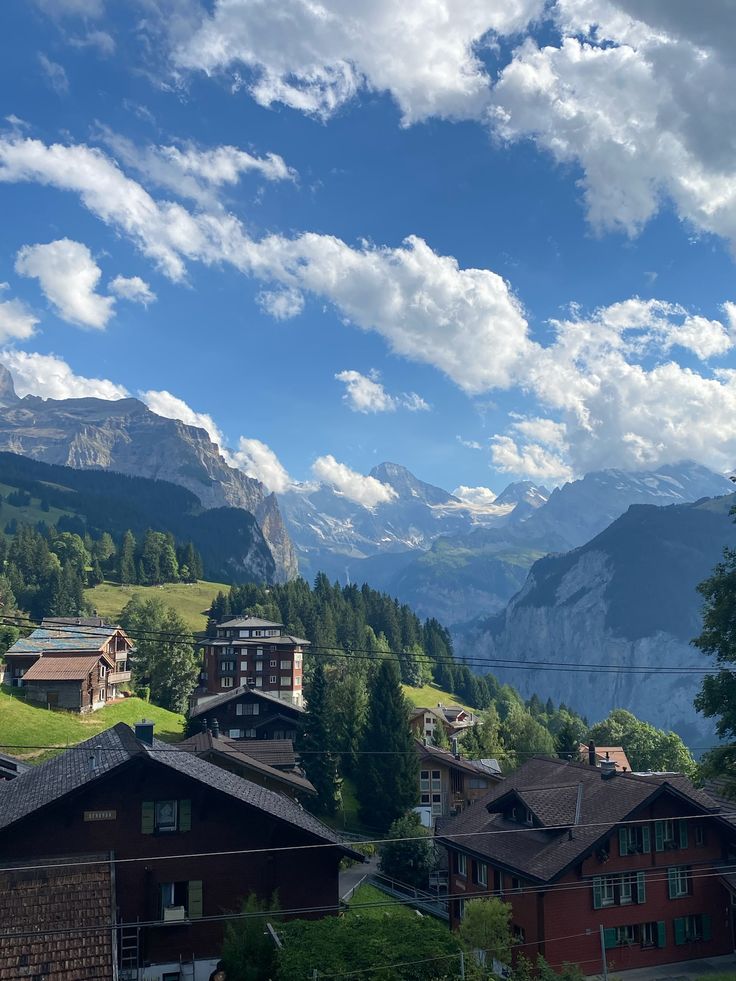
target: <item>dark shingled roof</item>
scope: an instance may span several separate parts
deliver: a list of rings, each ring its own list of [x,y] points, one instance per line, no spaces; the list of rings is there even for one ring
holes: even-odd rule
[[[500,775],[493,772],[481,763],[460,758],[456,758],[451,752],[434,746],[424,745],[420,740],[416,740],[420,761],[427,764],[437,763],[457,769],[476,777],[484,777],[494,782],[502,779]]]
[[[169,745],[155,738],[151,747],[138,740],[129,726],[119,722],[113,727],[70,749],[11,781],[0,791],[0,830],[13,824],[37,810],[92,782],[135,758],[148,759],[302,830],[321,840],[338,845],[345,853],[362,861],[362,857],[353,852],[333,831],[290,799],[229,772],[190,753],[175,750]],[[97,746],[101,749],[97,767],[93,769],[89,763]]]
[[[180,749],[194,753],[218,765],[218,757],[225,763],[235,766],[247,777],[249,772],[259,775],[287,789],[304,793],[314,796],[317,792],[312,783],[300,773],[280,770],[250,755],[251,742],[215,738],[211,732],[197,734],[177,745]]]
[[[74,863],[110,858],[106,855],[85,855],[51,859],[34,858],[12,864],[44,864],[44,868],[36,870],[10,871],[0,866],[0,925],[5,936],[0,944],[0,981],[41,978],[45,981],[111,981],[114,975],[111,922],[114,908],[111,868],[109,864],[90,865],[82,869],[74,867]],[[72,931],[79,927],[79,933],[55,933],[47,931]],[[72,863],[71,867],[55,868],[58,863]]]
[[[311,646],[311,642],[305,639],[286,634],[263,638],[258,637],[254,638],[229,638],[225,637],[205,640],[203,644],[207,646],[247,647],[258,646],[265,648],[271,646]]]
[[[608,837],[618,822],[625,820],[642,805],[664,792],[668,792],[687,802],[694,812],[717,813],[722,809],[709,795],[695,788],[687,778],[678,774],[645,774],[618,773],[609,779],[603,779],[599,768],[543,757],[533,757],[480,800],[456,817],[442,822],[438,841],[478,855],[536,882],[552,881],[591,851],[601,839]],[[515,798],[528,806],[539,822],[549,828],[562,825],[564,830],[547,830],[543,827],[526,828],[504,817]],[[582,785],[580,827],[574,825],[578,789]],[[724,816],[720,820],[732,826],[736,822]],[[497,835],[489,832],[510,832]],[[452,835],[462,836],[453,841]]]
[[[252,694],[268,702],[301,714],[305,712],[303,708],[260,689],[246,685],[223,692],[199,700],[196,705],[191,708],[190,713],[191,718],[206,714],[214,708],[222,705],[245,694]]]

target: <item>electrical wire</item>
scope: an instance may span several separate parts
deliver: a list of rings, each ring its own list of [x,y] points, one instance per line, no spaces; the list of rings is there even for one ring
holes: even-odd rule
[[[553,671],[565,673],[588,673],[593,670],[603,673],[642,675],[656,674],[671,675],[711,675],[732,670],[722,666],[670,668],[644,664],[621,665],[593,662],[580,662],[573,665],[563,661],[549,661],[526,659],[496,658],[476,658],[447,661],[452,666],[460,667],[473,665],[487,668]],[[426,655],[409,655],[405,652],[389,651],[374,652],[369,648],[352,648],[350,652],[322,645],[310,644],[307,653],[313,655],[320,651],[320,656],[373,661],[392,660],[409,656],[415,663],[437,664],[436,660]],[[207,646],[214,638],[190,639],[191,633],[159,631],[138,629],[126,634],[133,639],[172,641],[196,648]],[[110,636],[110,630],[82,625],[64,624],[47,625],[46,629],[68,633],[72,636],[84,636],[106,638]],[[42,620],[8,615],[1,615],[0,620],[8,625],[38,628],[42,626]],[[254,638],[264,646],[268,646],[270,638]]]

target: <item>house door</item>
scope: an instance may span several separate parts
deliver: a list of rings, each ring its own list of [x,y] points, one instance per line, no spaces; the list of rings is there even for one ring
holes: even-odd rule
[[[58,692],[47,692],[47,708],[58,708]]]

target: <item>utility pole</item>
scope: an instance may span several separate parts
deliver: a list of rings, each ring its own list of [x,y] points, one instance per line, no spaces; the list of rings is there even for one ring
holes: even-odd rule
[[[602,923],[599,928],[603,973],[603,981],[608,981],[608,975],[606,955],[605,940],[604,928]]]
[[[460,966],[460,979],[464,981],[465,977],[464,953],[463,951],[462,951],[459,952]]]

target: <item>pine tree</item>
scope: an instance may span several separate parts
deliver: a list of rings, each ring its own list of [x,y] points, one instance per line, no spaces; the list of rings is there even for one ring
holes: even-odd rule
[[[399,817],[417,803],[419,766],[416,746],[409,727],[409,710],[401,688],[397,661],[386,658],[381,663],[372,682],[367,722],[362,743],[362,753],[359,764],[357,787],[361,820],[369,827],[384,831]]]
[[[298,745],[302,754],[302,764],[309,779],[317,791],[317,799],[314,803],[316,811],[330,815],[335,813],[339,791],[339,782],[336,759],[332,752],[333,730],[323,660],[317,657],[317,663],[314,669],[308,696],[307,707]]]
[[[119,554],[119,577],[122,585],[133,584],[137,581],[137,574],[135,558],[136,542],[134,535],[129,529],[124,534]]]

